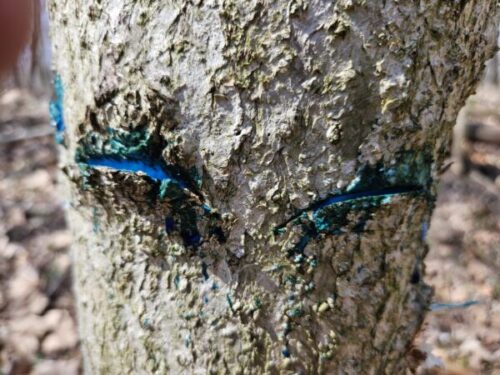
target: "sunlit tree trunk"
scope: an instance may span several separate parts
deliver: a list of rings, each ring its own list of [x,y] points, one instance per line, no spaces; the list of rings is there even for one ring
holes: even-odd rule
[[[426,230],[433,205],[438,175],[448,151],[455,117],[494,50],[496,1],[359,1],[248,0],[116,1],[51,0],[50,7],[57,94],[51,107],[58,134],[71,205],[68,218],[74,234],[73,256],[80,329],[86,372],[94,374],[317,374],[403,374],[407,368],[405,356],[422,321],[431,292],[422,280]]]

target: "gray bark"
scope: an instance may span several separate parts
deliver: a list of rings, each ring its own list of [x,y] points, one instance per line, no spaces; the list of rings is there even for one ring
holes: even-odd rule
[[[54,63],[64,85],[52,107],[56,123],[62,126],[61,107],[63,101],[66,130],[59,126],[68,192],[71,196],[69,219],[74,235],[73,256],[81,338],[86,371],[93,374],[277,374],[401,374],[407,370],[405,356],[422,321],[431,293],[422,280],[426,229],[433,206],[437,177],[449,149],[453,123],[494,49],[496,1],[227,0],[157,1],[50,1]]]

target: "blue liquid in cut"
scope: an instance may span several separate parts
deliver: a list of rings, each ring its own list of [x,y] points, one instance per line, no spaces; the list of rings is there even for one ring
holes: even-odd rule
[[[186,187],[184,183],[176,178],[158,163],[158,164],[146,162],[139,160],[129,160],[106,157],[95,157],[87,160],[87,164],[92,167],[103,167],[125,172],[133,172],[131,173],[139,172],[144,174],[155,180],[164,181],[171,181],[176,183],[182,187]]]

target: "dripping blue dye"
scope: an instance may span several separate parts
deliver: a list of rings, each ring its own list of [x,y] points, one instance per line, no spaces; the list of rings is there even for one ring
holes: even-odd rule
[[[92,211],[92,221],[93,231],[94,233],[98,233],[100,230],[100,225],[99,218],[100,218],[98,210],[94,207]]]
[[[418,269],[415,269],[412,273],[410,280],[411,283],[414,284],[418,284],[420,282],[421,278],[421,277],[420,273]]]
[[[152,328],[152,326],[150,321],[147,317],[145,320],[144,318],[143,325],[146,329],[148,329]]]
[[[231,311],[234,312],[233,307],[233,302],[229,294],[226,295],[226,300],[228,304]]]
[[[147,162],[141,160],[129,159],[123,159],[108,157],[91,157],[85,163],[92,167],[101,167],[110,168],[118,171],[129,172],[133,173],[138,172],[143,173],[153,179],[160,181],[172,181],[185,188],[185,183],[176,178],[163,167],[161,163]]]
[[[223,231],[220,227],[214,227],[209,230],[209,234],[212,236],[215,236],[219,243],[225,243],[226,241],[226,237]]]
[[[307,212],[311,212],[312,210],[314,220],[318,231],[323,231],[327,229],[328,224],[318,217],[318,212],[322,209],[335,204],[342,203],[349,203],[359,199],[368,198],[375,198],[380,197],[389,198],[395,195],[423,191],[419,186],[399,186],[397,187],[391,187],[375,190],[369,190],[335,195],[313,204],[309,207],[300,211],[295,215],[279,226],[275,228],[275,233],[281,233],[286,225],[292,221],[299,218]]]
[[[300,239],[299,243],[295,246],[295,250],[300,251],[300,252],[304,251],[309,242],[310,242],[311,238],[309,235],[305,235]]]
[[[165,230],[168,235],[178,231],[186,247],[198,247],[202,242],[203,238],[198,229],[197,223],[200,216],[207,216],[208,223],[207,234],[211,237],[215,237],[221,244],[226,241],[225,235],[219,225],[220,215],[208,205],[204,201],[202,194],[197,190],[196,185],[200,185],[201,180],[197,174],[195,168],[191,168],[191,174],[179,166],[167,164],[162,158],[159,150],[165,147],[164,141],[149,136],[147,132],[141,130],[133,131],[129,133],[118,130],[108,129],[108,138],[98,133],[89,133],[81,142],[74,159],[82,166],[82,171],[86,170],[83,166],[91,168],[106,168],[114,171],[130,173],[137,173],[147,176],[155,183],[159,183],[157,196],[153,198],[161,202],[167,198],[171,210],[164,220]],[[198,206],[202,212],[198,212]]]
[[[186,246],[197,246],[200,244],[201,238],[199,232],[192,230],[188,230],[190,231],[185,231],[181,233],[181,235]]]
[[[476,305],[480,304],[480,302],[475,300],[471,300],[473,301],[468,301],[461,303],[432,303],[430,306],[430,310],[434,312],[439,311],[451,309],[461,309],[470,307]]]
[[[428,230],[429,226],[430,225],[426,222],[425,221],[422,225],[421,230],[421,240],[424,241],[426,240]]]
[[[53,84],[54,88],[54,94],[55,98],[50,102],[49,107],[49,111],[52,125],[54,126],[56,130],[55,136],[57,143],[62,143],[64,139],[65,124],[64,119],[63,108],[63,104],[64,90],[61,76],[57,73],[54,78]]]
[[[167,233],[167,234],[171,234],[175,229],[175,222],[173,217],[169,216],[165,218],[165,229]]]
[[[188,335],[185,337],[184,344],[185,342],[185,347],[188,348],[189,348],[190,344],[191,346],[192,340],[190,335]]]
[[[154,180],[161,182],[161,189],[168,186],[169,184],[173,184],[182,189],[188,189],[187,184],[169,171],[167,166],[161,161],[145,161],[131,158],[127,159],[118,157],[104,156],[94,156],[85,160],[85,164],[93,168],[108,168],[117,171],[135,173],[142,173]],[[202,238],[195,225],[190,228],[181,230],[181,236],[186,246],[197,247],[201,242]],[[169,216],[165,218],[165,229],[168,235],[176,230],[176,224],[173,217]],[[224,234],[220,228],[216,227],[209,230],[210,234],[215,236],[220,242],[224,242],[225,238]],[[203,213],[209,215],[213,212],[208,205],[202,204]]]
[[[406,193],[421,192],[422,188],[415,186],[398,186],[372,190],[351,192],[335,195],[318,202],[314,203],[307,208],[300,211],[294,216],[275,229],[275,233],[282,233],[286,225],[291,222],[302,226],[305,233],[295,245],[288,250],[289,257],[297,263],[301,263],[302,255],[309,242],[319,234],[327,232],[335,234],[341,233],[342,221],[342,214],[339,215],[338,229],[332,228],[331,215],[325,213],[325,209],[334,205],[344,203],[350,204],[365,199],[379,199],[378,203],[372,202],[366,202],[367,208],[375,204],[385,204],[392,196]],[[362,219],[352,230],[355,232],[362,232],[366,223]],[[311,215],[313,220],[308,220]]]
[[[290,353],[288,348],[284,348],[282,351],[283,356],[286,358],[290,358]]]
[[[347,202],[358,199],[364,198],[379,197],[384,196],[388,197],[394,195],[408,193],[417,191],[422,189],[415,186],[404,186],[400,187],[394,187],[381,189],[377,190],[361,191],[359,192],[342,194],[330,197],[312,206],[313,211],[317,211],[320,209],[333,204]]]
[[[202,273],[204,280],[208,280],[209,278],[208,269],[208,265],[204,262],[202,262]]]

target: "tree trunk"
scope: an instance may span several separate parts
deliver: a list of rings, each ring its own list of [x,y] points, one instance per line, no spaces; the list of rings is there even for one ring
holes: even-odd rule
[[[72,201],[68,217],[74,233],[73,257],[81,339],[86,371],[93,374],[317,374],[402,374],[407,368],[405,356],[422,321],[432,291],[422,281],[426,229],[433,206],[437,177],[448,151],[455,118],[494,49],[496,1],[320,0],[63,1],[51,0],[50,7],[57,94],[51,108],[63,148],[63,164]]]

